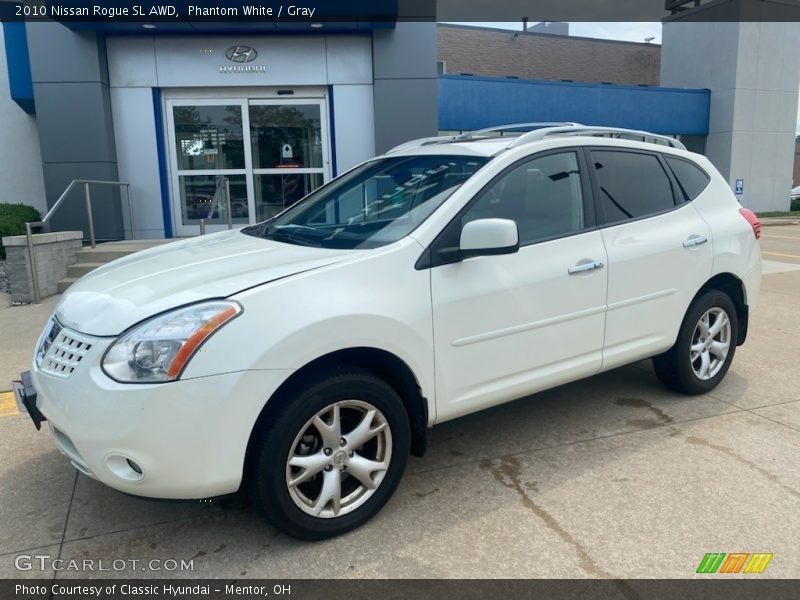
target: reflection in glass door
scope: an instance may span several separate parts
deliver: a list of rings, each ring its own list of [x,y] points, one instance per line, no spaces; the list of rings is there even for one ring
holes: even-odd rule
[[[324,183],[328,172],[327,118],[323,100],[203,100],[168,100],[167,117],[173,168],[172,184],[177,235],[197,235],[200,220],[205,219],[210,231],[225,229],[228,220],[225,184],[227,179],[231,197],[231,220],[235,226],[267,219],[291,205]]]
[[[173,104],[169,113],[174,150],[178,205],[181,218],[178,224],[178,233],[184,235],[198,231],[200,219],[205,219],[209,225],[226,226],[228,220],[225,182],[227,178],[231,197],[231,221],[236,224],[245,224],[249,222],[249,208],[246,175],[245,138],[245,125],[246,113],[242,102],[217,104],[195,101],[191,104]]]
[[[324,181],[327,148],[322,140],[322,117],[321,102],[312,100],[287,104],[283,101],[258,100],[250,102],[249,113],[251,150],[253,165],[256,220],[260,221],[270,218],[320,186]]]

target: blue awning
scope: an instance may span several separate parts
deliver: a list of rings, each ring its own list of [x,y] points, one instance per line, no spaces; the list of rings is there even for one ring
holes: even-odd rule
[[[709,127],[710,91],[706,89],[686,89],[608,84],[479,77],[456,75],[440,75],[439,80],[439,130],[467,131],[504,124],[536,121],[577,122],[589,125],[623,127],[671,135],[707,135]]]

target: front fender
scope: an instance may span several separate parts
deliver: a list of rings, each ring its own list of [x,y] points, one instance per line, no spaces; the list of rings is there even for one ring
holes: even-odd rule
[[[406,363],[413,372],[426,398],[434,400],[434,362],[429,271],[416,271],[413,266],[422,249],[413,239],[400,244],[376,251],[360,259],[336,264],[244,291],[233,296],[244,308],[243,313],[212,336],[192,359],[184,373],[185,378],[245,370],[298,369],[318,358],[338,350],[359,347],[375,348],[393,354]]]

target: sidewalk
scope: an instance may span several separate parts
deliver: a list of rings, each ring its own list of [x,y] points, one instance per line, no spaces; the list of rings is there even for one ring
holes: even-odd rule
[[[781,226],[800,225],[800,217],[794,216],[788,217],[768,217],[758,218],[762,226]]]
[[[11,390],[11,380],[19,377],[20,371],[29,368],[37,339],[42,331],[48,317],[59,300],[60,296],[54,296],[44,299],[41,304],[37,305],[10,306],[8,294],[0,294],[0,392]]]

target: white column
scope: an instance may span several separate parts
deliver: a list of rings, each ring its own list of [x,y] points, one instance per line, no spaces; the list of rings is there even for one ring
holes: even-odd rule
[[[705,152],[734,189],[738,179],[744,181],[743,205],[757,211],[788,210],[792,176],[795,133],[800,85],[800,23],[763,23],[751,22],[711,23],[683,22],[679,21],[664,23],[661,71],[661,85],[671,87],[705,87],[711,90],[710,129]]]

